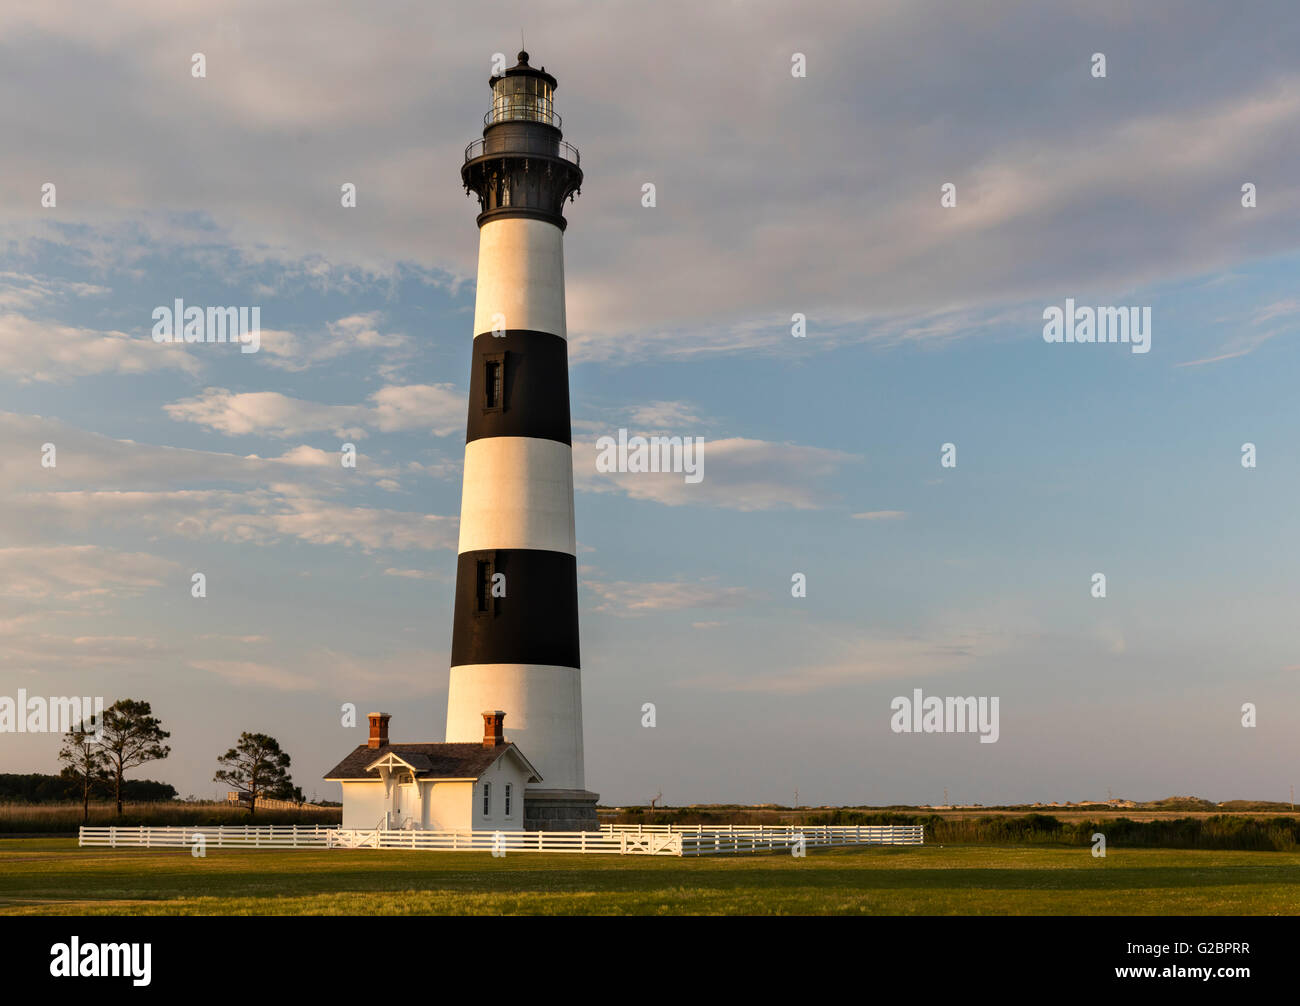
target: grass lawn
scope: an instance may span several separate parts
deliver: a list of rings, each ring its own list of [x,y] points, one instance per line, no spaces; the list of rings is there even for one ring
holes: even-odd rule
[[[686,914],[848,913],[853,914],[1300,914],[1300,853],[1111,848],[1106,859],[1093,859],[1089,848],[1053,846],[936,846],[813,851],[803,860],[779,854],[689,859],[518,853],[496,860],[487,853],[411,852],[388,850],[210,850],[206,858],[193,858],[188,850],[78,848],[74,839],[0,839],[0,914]]]

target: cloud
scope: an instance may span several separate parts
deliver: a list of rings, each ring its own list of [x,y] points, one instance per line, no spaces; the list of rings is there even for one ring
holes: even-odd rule
[[[532,46],[560,78],[559,106],[588,173],[566,237],[571,358],[625,360],[792,347],[790,315],[807,313],[811,350],[844,325],[871,339],[903,320],[1057,296],[1064,287],[1113,289],[1185,276],[1296,248],[1300,229],[1300,181],[1286,167],[1300,161],[1300,83],[1288,44],[1258,45],[1260,23],[1289,42],[1290,0],[1265,0],[1248,20],[1214,0],[1152,0],[1139,8],[1059,6],[1027,20],[1014,0],[991,0],[970,11],[932,2],[799,5],[749,0],[743,6],[664,0],[656,17],[639,20],[636,49],[608,45],[626,26],[628,6],[559,0],[547,9],[567,30]],[[300,9],[233,2],[212,10],[152,2],[106,5],[73,19],[34,4],[0,10],[0,58],[10,90],[28,97],[10,116],[11,133],[42,141],[8,145],[0,158],[0,184],[14,241],[59,240],[85,247],[90,263],[120,260],[126,249],[88,234],[131,220],[146,236],[200,249],[221,241],[240,250],[245,262],[292,261],[303,283],[339,284],[350,270],[387,277],[407,263],[457,282],[475,275],[475,208],[457,184],[456,169],[487,105],[483,79],[493,53],[505,49],[500,24],[471,7],[404,7],[399,23],[337,0],[323,0],[305,20]],[[1087,59],[1060,49],[1060,38],[1106,38],[1111,76],[1092,80]],[[99,131],[104,108],[123,109],[112,140],[86,159],[81,138]],[[209,55],[209,77],[194,81],[174,52],[177,38]],[[45,211],[31,196],[59,164],[59,209]],[[1236,189],[1244,179],[1260,185],[1260,209],[1241,210]],[[807,79],[790,77],[790,53],[796,46],[810,58]],[[357,209],[338,206],[341,181],[358,184]],[[646,210],[636,197],[645,181],[657,184],[658,206]],[[957,208],[939,208],[939,185],[957,184]],[[665,74],[662,52],[688,71]],[[156,137],[168,136],[168,157],[156,157]]]
[[[15,311],[25,313],[36,307],[45,307],[53,303],[85,298],[105,296],[113,291],[100,285],[12,271],[0,271],[0,311]]]
[[[233,436],[260,435],[284,438],[325,431],[339,438],[364,438],[368,429],[386,432],[428,429],[436,436],[446,436],[464,428],[465,395],[450,384],[430,385],[385,386],[370,396],[371,405],[330,405],[293,398],[274,391],[235,393],[223,388],[208,387],[198,396],[164,405],[165,411],[173,420],[193,423]]]
[[[1300,301],[1293,299],[1285,299],[1270,304],[1256,311],[1250,323],[1257,330],[1239,333],[1227,342],[1219,354],[1176,364],[1177,367],[1190,367],[1220,362],[1245,356],[1277,336],[1294,332],[1300,319]],[[1264,329],[1258,327],[1268,322],[1283,322]]]
[[[310,675],[287,670],[275,665],[239,660],[190,660],[188,666],[216,675],[234,686],[262,688],[283,692],[312,691],[319,689],[320,682]]]
[[[313,664],[326,679],[351,690],[362,689],[372,692],[381,689],[400,688],[411,694],[428,695],[446,692],[449,655],[446,651],[418,650],[399,650],[376,655],[364,655],[339,652],[327,647],[320,647],[310,653]],[[404,735],[413,739],[422,729],[414,719],[403,726]]]
[[[887,510],[879,510],[856,513],[852,514],[853,519],[858,519],[872,521],[886,521],[904,519],[907,515],[907,511]]]
[[[357,469],[342,469],[337,451],[325,451],[305,444],[287,449],[280,457],[267,458],[140,443],[83,430],[56,419],[0,412],[0,440],[21,449],[0,452],[0,494],[26,489],[89,487],[101,490],[118,488],[137,491],[230,484],[258,487],[306,479],[320,491],[331,491],[395,474],[360,455]],[[45,442],[55,444],[55,467],[45,467],[41,464]]]
[[[0,412],[0,439],[28,449],[0,451],[0,545],[26,546],[38,542],[67,542],[70,537],[125,530],[137,534],[264,545],[290,540],[369,551],[456,548],[458,517],[349,504],[328,498],[346,488],[363,488],[387,470],[371,465],[369,476],[340,467],[339,454],[301,445],[269,459],[140,444],[89,433],[53,420]],[[41,445],[48,441],[56,444],[56,468],[43,468]]]
[[[113,668],[138,670],[145,666],[175,659],[183,650],[174,644],[146,636],[69,634],[67,614],[49,610],[0,621],[0,666],[14,673],[62,674],[71,670],[87,674]],[[92,689],[95,678],[88,677],[73,686],[77,689]]]
[[[582,585],[598,599],[591,610],[619,615],[637,615],[702,608],[739,608],[758,600],[759,596],[744,587],[726,587],[708,582],[691,583],[680,581],[643,582],[583,580]]]
[[[709,672],[678,681],[679,686],[712,691],[735,691],[792,695],[811,693],[885,679],[913,679],[972,670],[991,657],[1005,653],[1017,640],[1010,634],[979,628],[938,629],[912,635],[850,634],[840,632],[825,640],[831,651],[802,665],[771,670],[746,669],[743,673],[725,671]]]
[[[631,421],[640,428],[658,430],[676,430],[680,433],[680,427],[687,426],[698,428],[705,425],[705,421],[698,415],[690,404],[682,401],[658,401],[632,407],[630,411]]]
[[[597,449],[594,441],[574,441],[574,476],[576,489],[592,492],[621,492],[634,499],[648,500],[671,506],[702,506],[743,511],[782,509],[822,509],[835,499],[825,484],[845,467],[860,460],[857,456],[831,449],[739,438],[706,441],[703,450],[703,480],[695,484],[685,483],[683,474],[663,473],[603,473],[596,470]]]
[[[124,552],[92,545],[55,545],[0,548],[0,599],[73,601],[88,598],[137,594],[147,588],[159,587],[175,577],[179,564],[147,553]]]
[[[325,331],[305,336],[282,330],[263,330],[261,336],[261,352],[268,363],[280,369],[297,372],[351,353],[366,350],[383,350],[386,356],[410,357],[414,348],[410,339],[403,334],[384,334],[379,331],[380,312],[374,311],[344,317],[328,324]]]
[[[311,498],[283,496],[270,491],[182,490],[153,492],[98,491],[68,491],[27,494],[20,498],[0,500],[0,513],[8,526],[22,526],[39,535],[63,535],[113,529],[130,529],[140,533],[265,546],[293,539],[311,544],[360,548],[365,551],[447,549],[456,547],[458,518],[342,504]]]
[[[197,356],[187,352],[183,344],[157,344],[146,333],[134,335],[115,330],[103,331],[37,320],[14,312],[0,313],[0,370],[24,383],[39,382],[43,383],[66,382],[75,378],[98,374],[139,374],[168,370],[196,375],[200,366]]]

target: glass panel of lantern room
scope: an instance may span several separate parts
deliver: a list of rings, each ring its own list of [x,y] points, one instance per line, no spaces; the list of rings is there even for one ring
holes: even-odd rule
[[[501,121],[513,118],[513,102],[518,78],[507,77],[499,80],[495,86],[493,113],[493,121]]]
[[[524,118],[524,85],[529,82],[527,77],[517,77],[511,81],[510,112],[510,118]]]

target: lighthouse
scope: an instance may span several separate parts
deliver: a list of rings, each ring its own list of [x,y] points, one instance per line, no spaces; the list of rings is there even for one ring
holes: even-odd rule
[[[504,711],[509,739],[524,750],[542,779],[524,790],[524,827],[535,830],[597,829],[596,795],[585,790],[583,750],[576,556],[563,256],[564,204],[578,193],[583,178],[577,150],[563,140],[560,117],[552,106],[557,80],[520,51],[517,64],[490,78],[492,97],[481,138],[468,145],[460,174],[467,192],[478,197],[479,252],[446,730],[447,743],[479,741],[486,709]]]

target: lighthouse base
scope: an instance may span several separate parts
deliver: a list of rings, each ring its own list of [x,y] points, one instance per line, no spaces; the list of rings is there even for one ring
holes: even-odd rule
[[[528,831],[597,831],[600,827],[596,809],[598,794],[576,789],[526,789],[524,796],[524,828]]]

